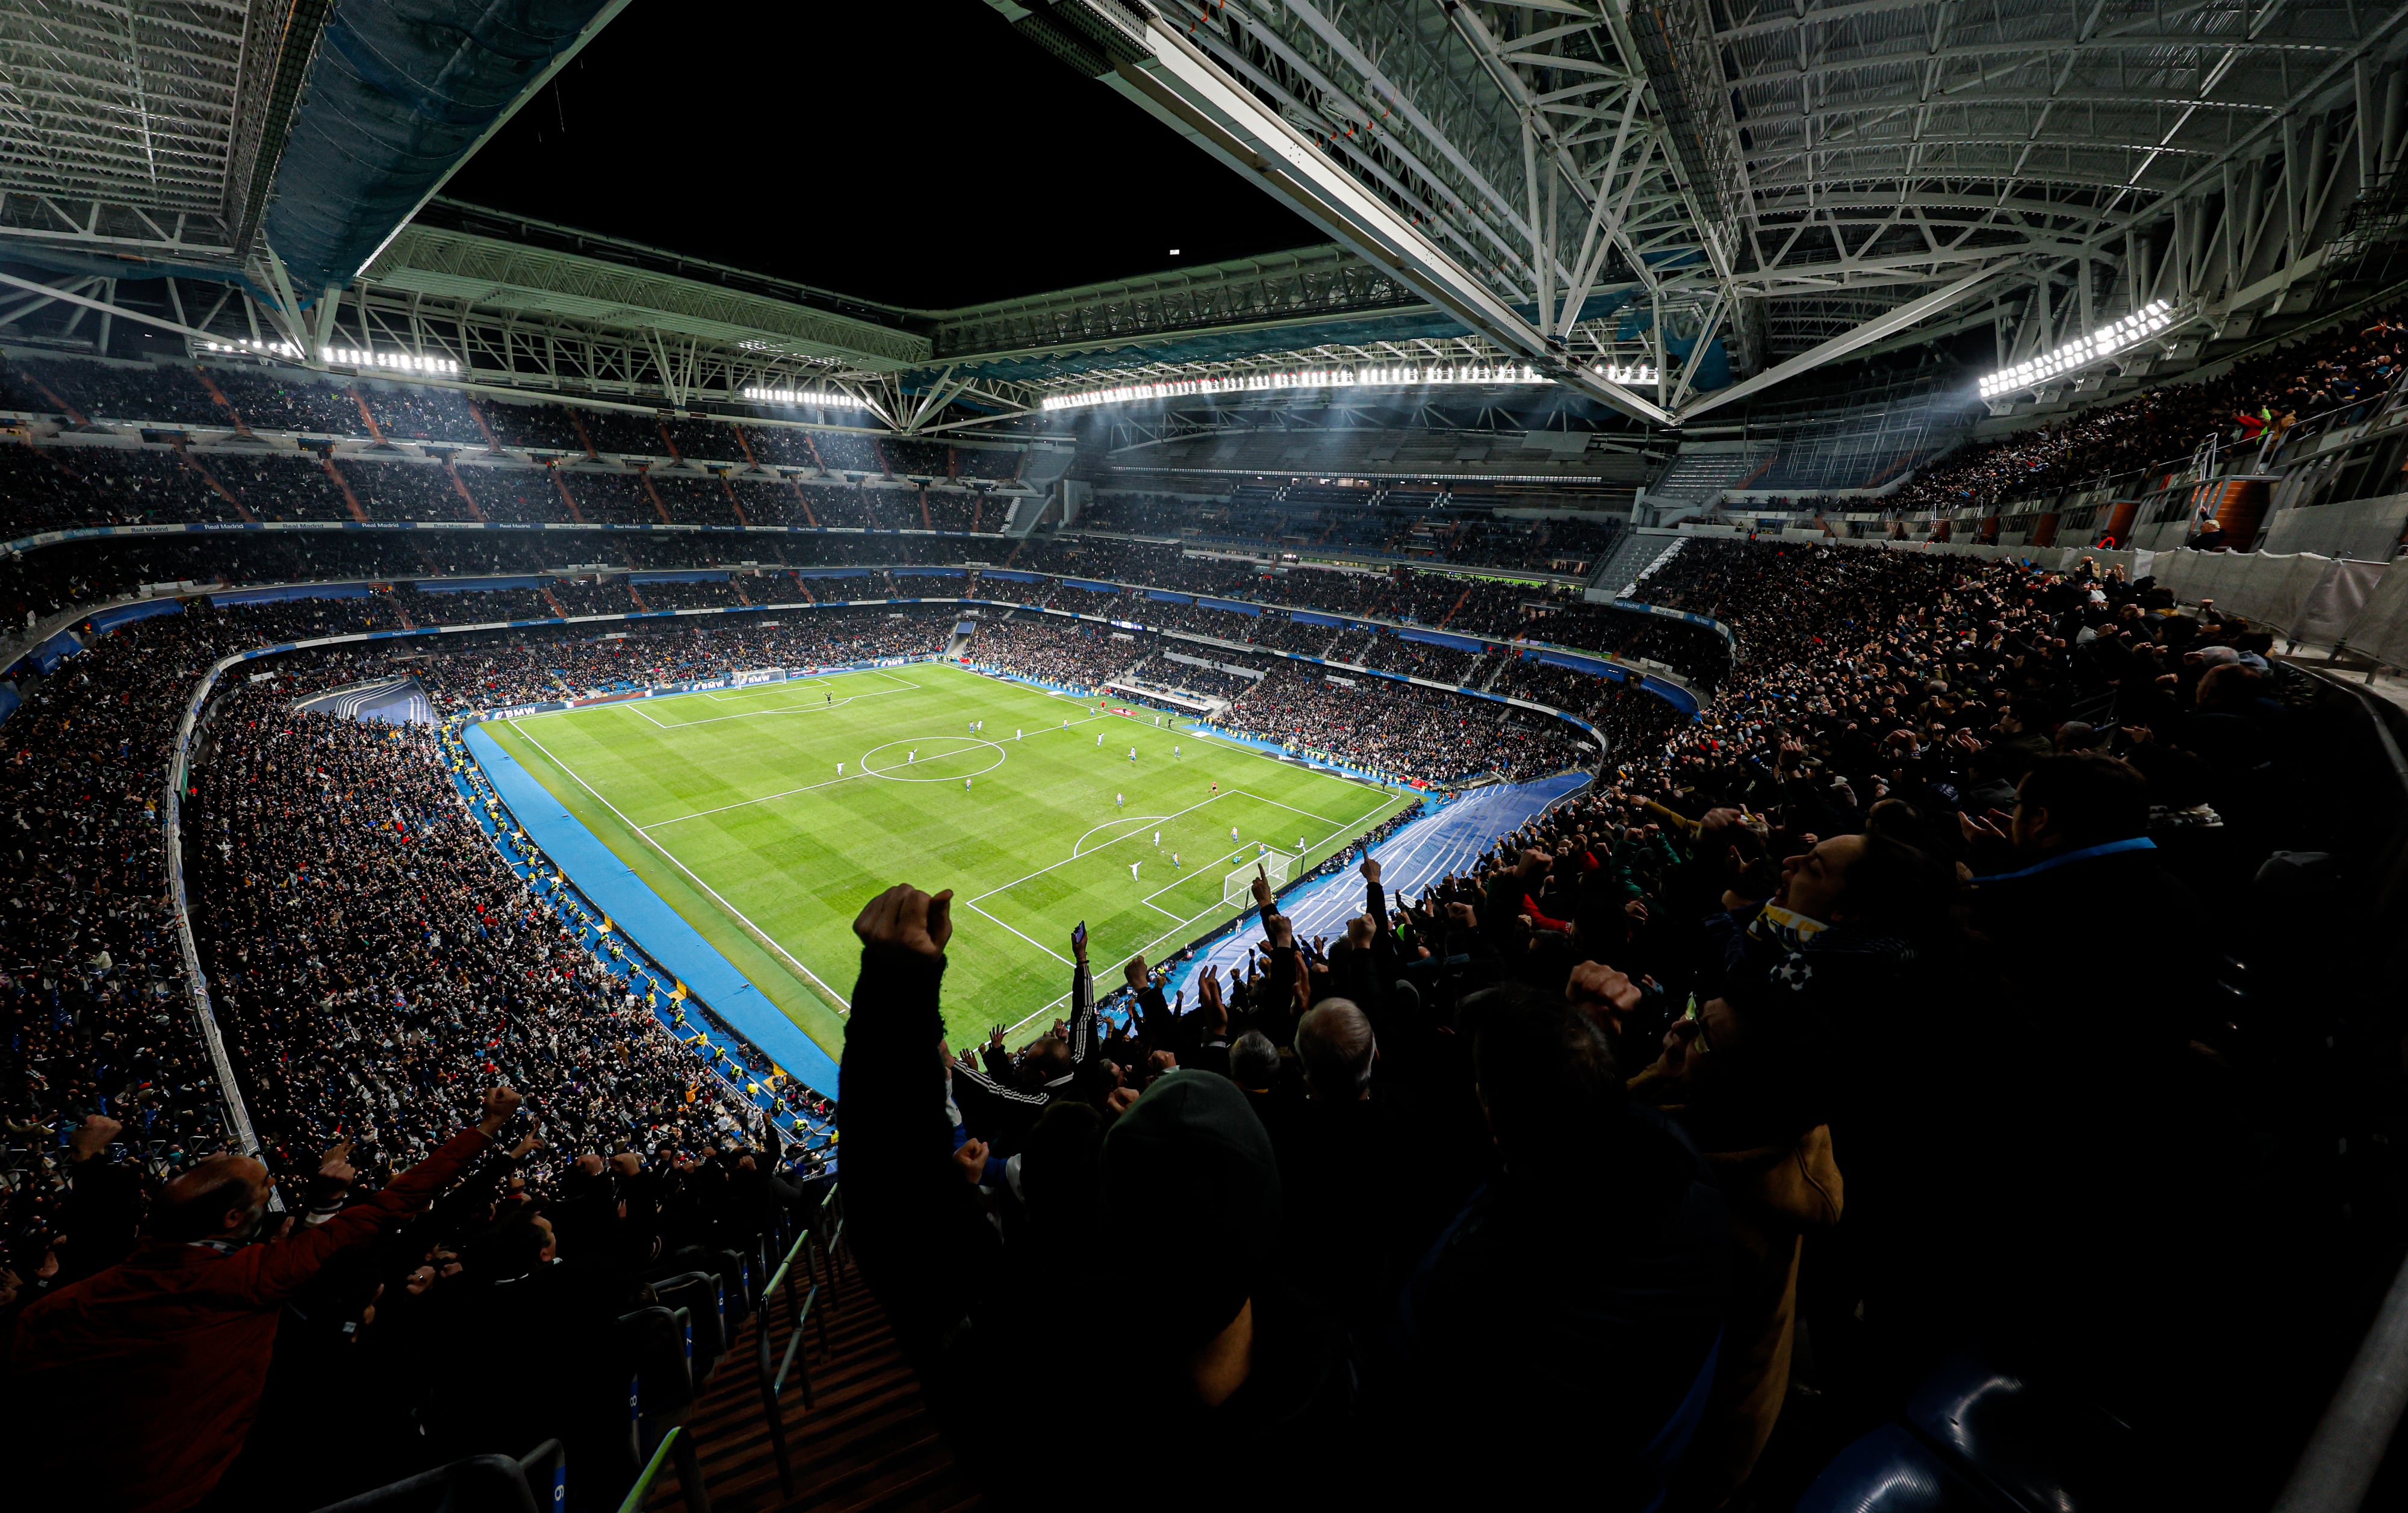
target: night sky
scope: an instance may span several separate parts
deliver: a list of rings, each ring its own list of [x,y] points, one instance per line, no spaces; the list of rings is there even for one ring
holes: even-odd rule
[[[1326,238],[1100,82],[1084,79],[1022,37],[981,0],[941,0],[909,7],[789,7],[726,8],[638,0],[450,180],[447,196],[895,304],[940,309],[1326,241]]]

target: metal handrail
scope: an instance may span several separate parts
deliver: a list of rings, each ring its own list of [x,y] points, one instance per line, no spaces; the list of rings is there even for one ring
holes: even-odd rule
[[[619,1513],[640,1513],[663,1468],[669,1459],[673,1448],[684,1432],[682,1426],[672,1426],[660,1441],[648,1463],[620,1505]]]
[[[760,1390],[781,1490],[788,1499],[796,1495],[781,1398],[789,1376],[801,1364],[801,1380],[807,1410],[816,1407],[815,1392],[807,1365],[798,1360],[805,1341],[804,1322],[807,1318],[816,1318],[824,1355],[828,1350],[824,1314],[816,1308],[820,1289],[816,1279],[797,1302],[792,1274],[795,1262],[816,1241],[813,1232],[807,1227],[798,1236],[765,1287],[755,1331]],[[781,1290],[786,1298],[789,1334],[781,1359],[773,1366],[771,1299]]]
[[[2287,451],[2294,442],[2317,436],[2336,426],[2357,424],[2358,420],[2377,415],[2397,402],[2408,382],[2408,365],[2403,367],[2379,394],[2362,396],[2295,422],[2276,437],[2270,426],[2267,441],[2261,448],[2257,470],[2265,471]]]

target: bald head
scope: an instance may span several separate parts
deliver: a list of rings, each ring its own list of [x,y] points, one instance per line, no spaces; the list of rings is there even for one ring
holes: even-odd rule
[[[250,1157],[222,1154],[205,1159],[166,1185],[145,1227],[152,1238],[191,1243],[216,1239],[247,1240],[255,1232],[265,1211],[270,1185],[266,1167]]]
[[[1376,1040],[1367,1016],[1353,1001],[1331,997],[1312,1007],[1299,1020],[1295,1044],[1309,1094],[1315,1101],[1340,1102],[1355,1101],[1369,1096],[1369,1082],[1377,1054]]]

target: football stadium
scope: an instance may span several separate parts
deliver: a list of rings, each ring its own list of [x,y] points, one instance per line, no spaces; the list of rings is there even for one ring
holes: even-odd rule
[[[2313,0],[941,0],[906,11],[545,0],[0,0],[0,1505],[114,1513],[911,1513],[1106,1497],[1149,1506],[1599,1507],[1610,1513],[2335,1513],[2408,1498],[2408,8]]]

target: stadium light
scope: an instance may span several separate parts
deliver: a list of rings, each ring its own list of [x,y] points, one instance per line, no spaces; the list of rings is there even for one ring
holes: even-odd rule
[[[1167,381],[1046,396],[1040,408],[1054,411],[1158,398],[1287,390],[1351,387],[1483,386],[1545,383],[1553,381],[1526,365],[1413,365],[1342,367]]]
[[[1651,365],[1643,363],[1630,366],[1608,365],[1592,365],[1591,371],[1611,382],[1626,387],[1655,384],[1658,379],[1656,369]]]
[[[2100,329],[2054,350],[1981,379],[1978,392],[1985,399],[2037,386],[2057,377],[2124,352],[2174,323],[2168,301],[2157,300]]]
[[[321,349],[322,362],[358,367],[380,367],[393,370],[454,376],[461,372],[460,365],[456,360],[403,353],[390,353],[327,346]]]
[[[744,398],[756,402],[793,405],[811,405],[838,408],[862,409],[867,408],[865,400],[845,392],[748,387],[742,391]]]
[[[301,348],[292,343],[264,341],[254,339],[240,339],[233,342],[205,341],[200,344],[205,352],[221,353],[271,354],[295,359],[303,355]]]

